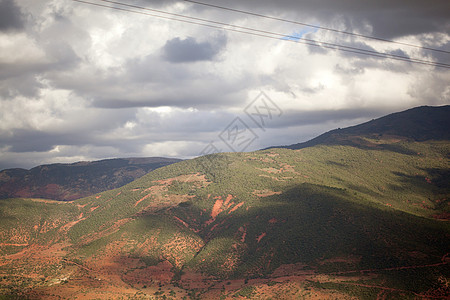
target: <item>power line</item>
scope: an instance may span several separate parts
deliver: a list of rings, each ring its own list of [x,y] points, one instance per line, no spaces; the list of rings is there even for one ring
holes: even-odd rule
[[[297,40],[301,40],[312,44],[307,44],[310,45],[344,51],[344,49],[350,50],[354,53],[360,53],[364,52],[378,56],[383,55],[387,58],[397,58],[401,59],[405,61],[413,61],[417,63],[424,63],[428,64],[439,65],[443,67],[449,67],[450,65],[442,63],[429,61],[416,58],[412,58],[405,56],[388,53],[369,50],[348,46],[331,43],[310,39],[303,38],[269,31],[256,29],[253,28],[235,25],[206,19],[188,16],[182,14],[172,13],[156,9],[134,5],[110,0],[96,0],[100,1],[118,5],[140,9],[164,14],[179,17],[191,19],[197,21],[205,22],[214,24],[219,25],[227,26],[231,26],[235,28],[249,31],[253,31],[258,33],[274,35],[278,36],[282,38],[289,38]],[[320,45],[313,45],[317,43]]]
[[[131,10],[115,7],[79,0],[72,0],[74,1],[112,9],[151,16],[166,19],[179,21],[187,23],[205,26],[218,29],[243,33],[267,38],[278,39],[283,38],[287,41],[310,45],[313,46],[359,54],[367,55],[375,57],[386,58],[432,66],[439,67],[449,68],[450,65],[446,64],[423,60],[402,56],[357,48],[330,43],[322,42],[314,40],[307,40],[293,36],[266,31],[245,27],[193,17],[168,12],[119,2],[107,0],[97,0],[103,2],[150,11],[156,12],[179,17],[205,22],[238,28],[234,29],[202,23],[171,17],[167,17]],[[296,40],[287,40],[284,38],[291,38]],[[243,31],[238,29],[248,30],[254,32]],[[275,35],[279,37],[271,36]]]
[[[218,25],[227,26],[231,26],[235,28],[265,34],[275,35],[284,38],[289,38],[297,40],[301,40],[307,42],[315,44],[317,43],[320,44],[315,46],[323,47],[327,46],[332,48],[330,49],[344,50],[344,49],[361,52],[364,52],[376,55],[383,55],[390,58],[399,58],[403,60],[413,61],[419,63],[431,63],[437,65],[446,66],[450,66],[442,63],[429,61],[405,56],[363,49],[355,47],[342,45],[310,39],[303,38],[289,35],[262,30],[241,26],[215,21],[210,20],[202,18],[187,16],[182,14],[172,13],[160,10],[148,8],[110,0],[96,0],[98,1],[134,8],[155,12],[173,16],[191,19],[198,21],[210,23]]]
[[[331,28],[317,25],[310,24],[302,22],[285,19],[261,14],[232,8],[211,4],[190,0],[180,0],[187,2],[205,6],[216,8],[229,11],[250,15],[283,22],[314,28],[353,36],[380,41],[396,44],[427,50],[444,53],[450,54],[450,51],[443,50],[434,48],[416,45],[408,43],[400,42],[382,38],[378,37],[360,34]]]
[[[450,68],[449,64],[440,63],[397,55],[368,50],[331,43],[323,42],[309,39],[305,39],[278,33],[245,27],[193,17],[143,7],[107,0],[97,0],[100,1],[132,8],[156,12],[173,16],[171,17],[164,16],[138,11],[96,3],[80,0],[71,0],[73,1],[111,9],[145,15],[155,17],[183,22],[223,30],[236,32],[279,40],[281,38],[286,41],[329,49],[343,51],[351,53],[366,55],[374,57],[385,58],[431,66],[446,68]],[[234,27],[232,28],[222,27],[224,26]],[[184,19],[179,19],[178,17],[186,18]],[[194,21],[186,20],[187,19],[195,20]]]

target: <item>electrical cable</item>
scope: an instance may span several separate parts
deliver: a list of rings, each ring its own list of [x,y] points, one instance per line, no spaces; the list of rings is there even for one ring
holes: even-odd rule
[[[211,4],[190,0],[180,0],[187,2],[200,5],[206,6],[239,13],[255,16],[268,19],[304,26],[322,30],[330,31],[334,32],[353,36],[380,41],[402,45],[416,48],[438,52],[450,54],[450,51],[428,47],[416,45],[408,43],[400,42],[382,38],[378,37],[360,34],[331,28],[317,25],[310,24],[302,22],[290,20],[282,18],[270,16],[252,12],[237,9]]]
[[[154,9],[108,0],[98,0],[98,1],[144,10],[170,15],[175,17],[167,17],[123,8],[111,6],[80,0],[73,0],[73,1],[111,9],[140,14],[155,17],[172,20],[224,30],[243,33],[257,36],[298,43],[317,47],[348,52],[358,54],[368,55],[374,57],[386,58],[437,67],[450,68],[450,64],[447,64],[412,58],[404,56],[368,50],[347,46],[319,41],[310,39],[306,39],[288,35],[246,27],[199,18],[182,15]],[[234,28],[227,28],[221,26],[228,26]],[[186,18],[184,19],[180,19],[176,17]],[[194,20],[195,21],[184,20],[189,19]]]

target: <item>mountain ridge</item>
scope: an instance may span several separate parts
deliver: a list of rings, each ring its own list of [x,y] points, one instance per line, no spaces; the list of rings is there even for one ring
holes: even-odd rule
[[[14,199],[0,200],[0,290],[0,294],[34,298],[89,298],[224,299],[258,299],[297,298],[314,299],[449,298],[450,208],[450,140],[417,141],[386,136],[361,136],[359,143],[321,144],[297,150],[278,148],[246,153],[220,153],[183,161],[157,169],[122,187],[68,202],[58,202],[34,199]]]
[[[282,146],[274,146],[266,149],[275,148],[300,149],[320,144],[338,144],[343,143],[358,146],[364,146],[364,144],[358,137],[364,136],[379,137],[384,136],[392,138],[403,138],[417,141],[436,140],[450,140],[450,105],[442,106],[422,106],[416,107],[403,111],[390,114],[364,123],[344,128],[334,129],[305,142]],[[351,137],[355,137],[352,141]]]
[[[132,158],[122,158],[106,159],[95,161],[83,161],[71,163],[59,163],[42,165],[27,169],[17,168],[7,169],[0,171],[0,198],[26,197],[31,198],[43,198],[64,201],[74,200],[107,190],[116,188],[124,185],[157,168],[181,161],[180,159],[158,157],[138,158]]]

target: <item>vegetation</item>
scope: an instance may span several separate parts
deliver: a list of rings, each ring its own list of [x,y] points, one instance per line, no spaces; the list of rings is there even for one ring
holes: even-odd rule
[[[19,197],[42,198],[64,201],[74,200],[104,191],[120,187],[138,178],[155,169],[180,161],[179,159],[163,158],[153,157],[155,158],[126,158],[112,159],[89,162],[81,162],[70,164],[58,164],[44,165],[35,167],[30,170],[20,169],[7,169],[0,172],[0,199]]]
[[[0,274],[4,276],[0,292],[6,295],[16,290],[55,291],[56,287],[69,290],[77,284],[89,290],[102,289],[102,282],[110,281],[107,285],[131,287],[147,295],[162,297],[199,297],[215,289],[210,286],[223,282],[222,297],[260,298],[261,287],[252,283],[252,279],[266,280],[265,288],[269,290],[290,289],[299,295],[312,295],[317,291],[353,296],[364,299],[376,299],[378,294],[391,298],[426,296],[446,297],[450,294],[448,263],[450,228],[448,223],[449,197],[450,144],[446,141],[429,141],[423,142],[361,135],[358,141],[364,141],[365,147],[345,144],[321,145],[300,150],[271,149],[249,153],[229,153],[210,155],[160,168],[122,187],[68,203],[48,202],[26,199],[0,200]],[[294,288],[279,279],[295,274],[305,279]],[[243,280],[238,289],[232,284],[233,280]],[[40,274],[37,279],[29,274]]]

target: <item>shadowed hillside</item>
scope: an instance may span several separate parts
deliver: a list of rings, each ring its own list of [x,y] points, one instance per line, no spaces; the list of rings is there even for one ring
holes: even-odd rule
[[[122,187],[70,202],[61,202],[33,199],[0,199],[0,295],[25,298],[78,298],[235,299],[414,299],[418,298],[443,299],[450,297],[450,256],[449,196],[450,142],[443,140],[416,141],[382,136],[375,137],[361,136],[366,145],[318,145],[298,150],[284,149],[271,149],[249,153],[230,153],[216,154],[179,162],[153,171]]]
[[[100,192],[120,187],[142,176],[155,169],[180,161],[179,159],[163,158],[154,157],[156,158],[126,158],[112,159],[89,162],[79,162],[71,164],[54,164],[38,166],[29,170],[21,169],[7,169],[0,172],[0,198],[24,197],[39,198],[68,201],[88,196]]]

